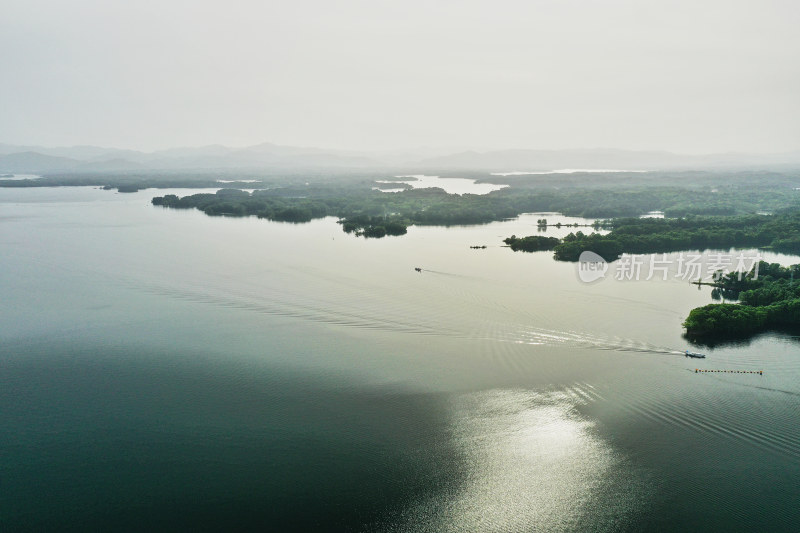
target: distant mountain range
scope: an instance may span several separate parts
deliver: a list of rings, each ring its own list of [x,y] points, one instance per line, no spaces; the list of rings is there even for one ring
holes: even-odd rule
[[[469,151],[451,154],[441,154],[429,149],[403,152],[361,152],[285,146],[265,143],[243,148],[233,148],[220,145],[179,148],[149,152],[91,146],[58,147],[54,148],[0,144],[0,173],[58,173],[129,172],[175,170],[292,169],[296,170],[329,169],[389,169],[414,171],[431,170],[477,170],[493,172],[525,172],[546,171],[566,168],[636,170],[726,168],[800,168],[800,152],[773,154],[736,154],[684,155],[661,151],[634,151],[611,149],[527,150],[506,150],[482,152]]]
[[[505,150],[480,153],[471,151],[427,159],[418,163],[425,168],[455,168],[488,170],[492,172],[541,171],[561,169],[603,169],[636,170],[693,169],[722,168],[763,168],[786,167],[800,168],[800,152],[777,154],[734,154],[683,155],[664,151],[633,151],[613,149],[574,149],[570,150]]]
[[[120,172],[154,170],[233,169],[242,168],[254,169],[265,168],[277,169],[288,168],[359,168],[381,166],[387,162],[352,153],[339,151],[282,146],[266,143],[244,148],[231,148],[219,145],[179,148],[150,152],[88,146],[62,147],[53,148],[0,144],[0,172]]]

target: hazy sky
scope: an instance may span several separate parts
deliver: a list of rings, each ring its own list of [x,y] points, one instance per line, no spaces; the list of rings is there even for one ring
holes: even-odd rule
[[[381,149],[427,146],[477,149],[607,147],[668,150],[691,153],[726,151],[776,152],[800,149],[800,2],[715,0],[547,1],[351,0],[227,1],[3,0],[0,9],[0,143],[58,145],[89,144],[149,150],[168,147],[217,143],[240,146],[264,142],[332,148]]]

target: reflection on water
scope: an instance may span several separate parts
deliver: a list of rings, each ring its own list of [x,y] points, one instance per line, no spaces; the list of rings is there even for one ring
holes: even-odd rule
[[[467,469],[462,485],[445,495],[414,504],[406,512],[401,523],[389,529],[400,531],[572,531],[584,528],[598,530],[632,527],[645,506],[651,489],[643,476],[629,468],[608,444],[594,434],[591,423],[580,416],[574,407],[586,398],[563,392],[538,392],[523,390],[491,390],[455,397],[452,403],[452,443],[461,453]]]
[[[403,238],[367,240],[345,234],[332,218],[297,225],[154,208],[148,200],[166,191],[143,191],[126,195],[86,188],[1,190],[0,246],[4,252],[0,283],[0,422],[9,436],[1,442],[4,524],[80,530],[131,523],[144,516],[161,525],[233,524],[253,529],[490,531],[674,529],[781,530],[798,521],[796,476],[800,463],[800,347],[794,338],[772,334],[756,337],[750,344],[715,346],[704,360],[686,360],[680,323],[691,308],[711,302],[711,289],[671,276],[666,280],[581,282],[573,264],[556,262],[550,253],[516,254],[501,244],[505,236],[534,234],[540,213],[480,226],[412,227]],[[764,376],[695,374],[695,368],[764,369]],[[591,222],[547,213],[548,223]],[[547,235],[564,236],[575,228],[547,227]]]

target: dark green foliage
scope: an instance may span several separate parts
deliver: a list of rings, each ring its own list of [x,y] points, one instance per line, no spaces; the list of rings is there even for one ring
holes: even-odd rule
[[[683,324],[689,335],[702,336],[706,335],[725,336],[737,336],[749,334],[761,330],[766,324],[767,312],[765,308],[757,308],[733,304],[711,304],[698,308],[693,309]]]
[[[372,217],[364,215],[361,215],[346,219],[340,221],[345,232],[350,233],[365,237],[378,238],[388,235],[395,236],[403,235],[407,233],[407,226],[402,222],[395,220],[388,220],[381,217]]]
[[[306,207],[288,207],[274,212],[270,218],[273,220],[299,223],[311,221],[313,217],[311,208]]]
[[[384,224],[387,235],[402,235],[407,233],[407,227],[403,224],[399,222],[388,222]]]
[[[592,251],[609,261],[619,256],[625,251],[623,245],[619,240],[612,237],[601,235],[597,233],[592,233],[586,236],[583,232],[579,231],[576,233],[572,233],[566,236],[562,241],[562,243],[554,247],[556,260],[577,261],[580,255],[584,251]]]
[[[352,214],[384,215],[384,209],[401,215],[411,224],[476,224],[513,217],[525,212],[555,211],[570,216],[597,218],[636,216],[652,211],[664,211],[667,216],[710,215],[733,215],[800,207],[800,176],[795,172],[672,171],[639,173],[582,173],[527,176],[490,176],[483,172],[460,171],[452,173],[453,177],[477,179],[482,182],[501,183],[510,186],[487,195],[449,195],[440,190],[410,189],[400,193],[374,192],[373,187],[409,187],[400,183],[379,184],[379,181],[399,181],[394,172],[369,170],[357,171],[247,171],[218,169],[194,171],[145,171],[138,173],[65,173],[49,175],[37,180],[0,180],[0,187],[84,186],[154,188],[203,188],[218,187],[224,182],[253,181],[245,185],[230,185],[257,189],[253,197],[324,199],[329,214],[339,216],[340,209]]]
[[[743,276],[736,273],[729,274],[719,279],[719,286],[733,294],[739,294],[740,304],[711,304],[692,310],[683,324],[689,337],[707,337],[724,338],[746,336],[772,328],[797,328],[800,324],[800,283],[793,280],[800,272],[800,264],[788,267],[760,262],[757,271],[752,271]]]
[[[180,200],[178,196],[173,194],[169,194],[162,197],[155,197],[151,200],[153,205],[168,207],[179,207]]]
[[[769,329],[778,328],[795,328],[800,326],[800,299],[782,300],[769,305],[756,307],[739,304],[711,304],[692,310],[683,324],[689,337],[737,337],[746,336]]]
[[[379,225],[377,226],[368,226],[360,233],[365,237],[380,238],[386,236],[386,231],[385,227]]]
[[[597,253],[609,261],[616,259],[623,253],[639,254],[648,253],[661,253],[685,250],[723,249],[749,247],[769,247],[786,251],[800,243],[800,211],[771,215],[748,215],[732,217],[704,217],[692,216],[681,219],[632,218],[612,220],[612,230],[608,235],[575,233],[564,238],[562,243],[555,247],[555,256],[558,260],[577,261],[581,252],[588,250]]]
[[[772,243],[772,248],[776,251],[791,254],[796,254],[800,253],[800,235],[787,238],[776,238]]]
[[[555,246],[561,242],[560,239],[554,237],[532,236],[521,238],[520,239],[513,235],[510,237],[505,239],[504,241],[512,250],[517,251],[519,250],[529,252],[548,250],[553,250]]]
[[[772,215],[750,215],[731,217],[704,217],[690,216],[683,219],[616,219],[610,222],[613,231],[606,235],[578,232],[569,234],[554,246],[556,259],[574,261],[585,251],[592,251],[610,261],[625,253],[635,254],[668,252],[681,250],[762,246],[770,246],[775,249],[788,249],[800,242],[800,211],[787,211]],[[740,304],[711,304],[692,310],[683,324],[689,337],[723,339],[750,335],[771,328],[800,328],[800,282],[800,265],[786,267],[761,261],[757,269],[745,274],[734,272],[721,277],[717,282],[715,297],[740,298]],[[512,236],[504,241],[515,250],[536,251],[546,244],[543,237],[531,236],[522,239]]]
[[[434,196],[447,195],[440,191],[407,191],[405,202],[394,202],[391,206],[393,211],[389,212],[390,200],[396,196],[375,191],[371,191],[346,197],[338,189],[309,187],[290,187],[273,190],[261,190],[250,193],[235,189],[223,189],[213,194],[205,193],[179,198],[173,194],[154,198],[152,204],[174,208],[197,208],[210,215],[256,216],[276,221],[303,222],[331,215],[340,217],[344,231],[377,238],[389,235],[404,235],[407,231],[406,216],[393,210],[399,208],[406,212],[414,212],[414,202]]]
[[[799,185],[797,176],[785,174],[658,173],[636,174],[612,174],[487,178],[485,174],[473,176],[488,181],[508,182],[511,186],[486,195],[448,194],[439,188],[409,189],[394,194],[373,190],[377,180],[393,180],[391,175],[358,175],[270,176],[262,179],[253,187],[264,187],[249,194],[243,191],[195,195],[175,201],[153,200],[156,205],[179,208],[196,208],[211,214],[255,215],[267,219],[300,222],[311,219],[326,216],[339,217],[345,231],[361,232],[371,225],[383,225],[387,235],[402,234],[400,227],[391,230],[386,224],[411,225],[451,225],[480,224],[515,217],[522,213],[556,211],[566,215],[599,218],[628,216],[634,217],[657,209],[671,215],[716,214],[740,214],[800,207],[800,192],[793,189]],[[168,178],[100,177],[94,176],[36,180],[38,186],[66,183],[93,184],[104,181],[131,183],[147,186],[170,183]],[[687,247],[699,247],[704,242],[721,239],[700,234],[692,240],[680,235],[650,237],[658,242],[640,243],[640,249],[676,250]],[[800,243],[777,233],[766,244],[778,237],[786,242],[775,243],[775,248],[787,251],[800,247]],[[192,186],[198,186],[216,181],[207,176],[196,178]],[[189,186],[189,177],[181,176],[170,186]],[[612,251],[617,248],[614,243],[592,243]],[[726,237],[737,245],[743,236]],[[365,222],[363,216],[374,220]]]

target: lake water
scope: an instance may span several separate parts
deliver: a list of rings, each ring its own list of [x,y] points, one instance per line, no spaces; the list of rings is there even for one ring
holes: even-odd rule
[[[507,187],[506,185],[487,183],[477,183],[475,179],[457,178],[442,178],[438,176],[421,175],[396,176],[399,178],[409,178],[408,180],[400,181],[393,181],[379,180],[378,183],[404,183],[409,185],[413,188],[439,188],[450,194],[476,194],[480,195],[485,194]],[[404,189],[384,189],[385,192],[397,192]]]
[[[680,324],[691,308],[711,302],[710,290],[669,275],[668,280],[580,282],[575,264],[555,262],[550,252],[522,254],[501,246],[505,236],[537,234],[536,214],[478,227],[413,227],[402,237],[367,240],[348,235],[330,218],[299,225],[238,218],[209,217],[197,211],[169,210],[149,205],[153,195],[193,193],[170,189],[124,194],[88,188],[0,189],[0,428],[0,529],[11,531],[161,530],[478,531],[795,531],[800,517],[800,345],[795,337],[770,333],[743,344],[706,349],[706,360],[687,359],[676,352],[688,348]],[[764,374],[695,374],[694,369],[764,370]],[[589,222],[547,213],[549,223]],[[562,227],[543,234],[560,236],[576,229]],[[786,264],[796,258],[769,256]]]
[[[561,174],[586,173],[645,173],[645,170],[630,170],[608,169],[559,169],[555,170],[535,171],[522,171],[504,172],[492,173],[493,176],[511,176],[534,175]]]

